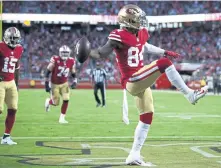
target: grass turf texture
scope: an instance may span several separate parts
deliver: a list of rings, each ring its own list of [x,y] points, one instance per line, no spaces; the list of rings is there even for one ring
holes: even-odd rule
[[[58,118],[60,114],[60,107],[52,107],[50,112],[46,113],[44,110],[44,103],[45,99],[48,95],[42,90],[19,90],[19,110],[17,114],[17,118],[12,135],[17,143],[19,144],[15,146],[4,146],[0,145],[0,167],[14,168],[43,167],[106,167],[103,165],[114,165],[111,167],[127,167],[123,163],[128,154],[127,151],[131,148],[132,142],[132,137],[139,118],[132,96],[128,94],[129,114],[131,124],[127,126],[122,123],[121,119],[122,91],[118,90],[107,90],[107,104],[106,108],[96,108],[92,90],[73,90],[66,118],[70,123],[66,125],[62,125],[58,124]],[[149,161],[161,168],[187,168],[208,168],[212,167],[217,168],[221,168],[221,123],[220,125],[221,114],[220,97],[216,96],[208,96],[194,106],[188,103],[186,99],[180,94],[164,92],[154,92],[155,116],[146,142],[142,152],[145,161]],[[6,111],[0,117],[0,132],[4,132],[4,123]],[[211,155],[204,156],[192,150],[196,149]]]

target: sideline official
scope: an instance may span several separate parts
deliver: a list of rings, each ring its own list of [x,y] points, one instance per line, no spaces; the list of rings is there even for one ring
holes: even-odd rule
[[[101,69],[101,65],[98,61],[96,64],[96,68],[92,71],[92,82],[94,86],[94,93],[95,99],[97,103],[96,107],[98,107],[102,105],[103,108],[104,106],[105,108],[106,102],[105,104],[106,88],[106,79],[107,75],[105,70],[102,67]],[[102,99],[102,104],[101,103],[101,102],[98,95],[98,92],[99,88],[101,93]]]

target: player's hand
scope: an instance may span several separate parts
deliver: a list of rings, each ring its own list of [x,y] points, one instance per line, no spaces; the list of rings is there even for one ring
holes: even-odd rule
[[[70,89],[75,89],[77,85],[77,78],[75,78],[73,82],[70,87],[72,88]]]
[[[47,81],[45,81],[45,88],[46,92],[50,92],[51,88],[49,86],[49,82]]]
[[[76,89],[77,83],[73,82],[70,87],[72,88],[70,89]]]
[[[164,54],[166,56],[164,57],[174,58],[175,59],[180,57],[180,54],[175,52],[166,50]]]
[[[19,91],[19,87],[20,86],[16,85],[17,91]]]

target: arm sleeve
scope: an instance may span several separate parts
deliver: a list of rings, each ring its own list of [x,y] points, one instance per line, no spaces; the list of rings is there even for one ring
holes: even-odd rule
[[[146,43],[145,43],[144,47],[144,51],[145,53],[158,54],[163,55],[165,51],[165,50],[150,44]]]
[[[45,73],[45,78],[48,79],[49,79],[49,74],[50,76],[51,71],[47,69]]]

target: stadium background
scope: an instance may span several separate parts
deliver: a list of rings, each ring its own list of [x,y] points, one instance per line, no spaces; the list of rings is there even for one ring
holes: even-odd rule
[[[49,94],[42,89],[19,89],[19,107],[14,128],[12,134],[12,139],[19,144],[15,146],[8,146],[0,145],[0,168],[46,168],[88,167],[92,168],[105,167],[126,167],[124,163],[132,144],[134,133],[139,117],[133,97],[128,94],[129,115],[130,125],[125,125],[122,121],[122,105],[123,99],[122,90],[107,90],[107,108],[96,108],[92,90],[76,89],[71,91],[71,97],[66,118],[70,123],[63,125],[58,123],[58,118],[60,114],[60,107],[52,108],[50,112],[45,114],[44,103]],[[194,106],[189,103],[182,95],[177,92],[153,90],[155,111],[153,123],[142,151],[142,155],[145,161],[151,162],[159,168],[220,168],[221,162],[221,131],[220,123],[221,115],[220,96],[208,95]],[[99,16],[109,15],[110,21],[122,6],[130,2],[126,1],[122,2],[113,1],[105,2],[99,1],[43,2],[3,1],[3,31],[10,26],[17,26],[22,34],[22,43],[26,49],[22,58],[21,79],[20,86],[30,87],[30,80],[36,80],[32,84],[38,84],[43,87],[43,73],[50,57],[54,54],[58,54],[58,48],[64,44],[68,44],[73,50],[76,40],[83,35],[87,35],[94,47],[104,43],[109,32],[118,26],[101,22],[95,25],[86,23],[64,24],[53,22],[47,22],[32,21],[31,13],[42,14],[41,17],[45,18],[47,14],[59,14],[54,19],[63,13],[70,15],[75,14]],[[183,57],[175,61],[176,66],[187,82],[193,81],[196,87],[200,86],[199,80],[206,77],[220,76],[221,28],[220,19],[221,5],[219,1],[202,2],[202,1],[168,2],[148,2],[135,2],[145,10],[148,16],[170,16],[196,14],[212,14],[212,18],[203,21],[185,22],[179,22],[183,17],[179,16],[179,21],[175,23],[163,24],[149,24],[151,37],[149,42],[163,48],[180,52]],[[78,64],[78,74],[81,79],[79,86],[90,86],[90,70],[95,66],[95,60],[89,60],[84,65]],[[102,62],[109,75],[109,88],[112,82],[114,86],[119,87],[118,81],[119,75],[115,70],[115,62],[112,56],[110,59]],[[0,116],[0,132],[4,133],[5,111]],[[158,58],[151,55],[145,58],[146,63]],[[7,19],[8,15],[15,14],[20,19]],[[18,16],[25,12],[29,20]]]
[[[218,75],[220,82],[221,66],[220,62],[221,44],[221,29],[220,14],[217,20],[213,21],[179,22],[174,22],[163,24],[149,24],[150,38],[149,43],[153,44],[162,48],[173,50],[181,54],[183,56],[174,62],[176,66],[189,86],[197,88],[200,86],[200,80],[208,80],[211,91],[213,88],[213,77]],[[51,56],[58,54],[58,50],[61,45],[65,44],[71,47],[74,51],[75,41],[83,35],[87,36],[91,42],[93,48],[97,47],[105,43],[109,32],[119,26],[115,24],[109,25],[101,22],[95,25],[83,21],[73,24],[69,24],[54,22],[43,22],[39,21],[25,20],[21,21],[9,20],[5,21],[3,17],[3,31],[10,26],[14,26],[18,27],[22,35],[22,43],[25,49],[24,54],[22,58],[21,75],[20,87],[35,87],[43,87],[42,82],[45,69]],[[47,14],[65,14],[98,15],[108,15],[112,16],[117,14],[120,8],[124,5],[130,3],[129,1],[67,1],[63,2],[59,1],[54,2],[20,1],[3,1],[3,13],[27,13],[42,14],[42,17]],[[214,1],[208,2],[204,1],[166,2],[150,2],[140,1],[134,3],[142,7],[148,16],[184,15],[193,14],[219,13],[221,9],[220,1]],[[90,87],[90,72],[95,66],[95,60],[90,59],[84,64],[77,64],[79,83],[78,88]],[[113,53],[111,57],[103,61],[103,66],[108,74],[109,88],[121,88],[117,81],[119,81],[119,75],[115,63]],[[156,82],[155,88],[170,88],[172,87],[164,75]],[[146,64],[158,58],[157,56],[149,55],[144,59]]]

